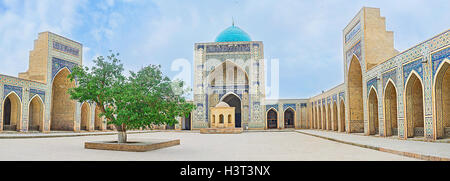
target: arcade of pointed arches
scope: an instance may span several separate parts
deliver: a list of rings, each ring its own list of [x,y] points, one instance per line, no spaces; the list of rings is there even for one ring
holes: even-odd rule
[[[349,108],[348,117],[346,117],[346,100],[339,97],[338,104],[334,101],[330,103],[324,103],[325,98],[330,96],[320,96],[311,100],[310,117],[311,123],[308,128],[313,129],[330,130],[350,133],[355,132],[365,132],[366,135],[393,136],[399,136],[399,121],[403,121],[404,129],[404,138],[421,137],[426,137],[425,128],[425,89],[421,74],[414,69],[410,70],[406,76],[403,84],[404,88],[402,93],[398,93],[398,86],[392,78],[387,78],[380,91],[377,88],[377,84],[372,85],[367,87],[367,95],[363,94],[363,86],[361,65],[357,57],[353,56],[349,63],[348,75],[346,79],[346,86]],[[450,105],[450,61],[448,57],[443,59],[435,69],[432,79],[432,89],[433,131],[434,139],[450,138]],[[404,107],[403,115],[399,115],[399,99],[403,99]],[[362,122],[366,113],[367,113],[367,124],[348,125],[349,123]],[[365,95],[367,109],[365,114],[362,104]],[[405,65],[421,59],[416,59],[402,65]],[[388,73],[394,69],[383,72]],[[405,118],[401,120],[398,118]]]
[[[292,105],[294,102],[287,104],[280,104],[281,106],[266,105],[266,110],[264,114],[265,125],[263,129],[282,129],[293,128],[297,129],[302,128],[307,128],[312,127],[314,123],[308,117],[309,113],[308,108],[303,101],[298,101],[299,105],[293,106]]]
[[[311,110],[310,123],[306,128],[313,129],[317,129],[333,131],[344,132],[346,131],[345,114],[345,104],[343,98],[338,98],[335,100],[333,100],[328,103],[317,105],[317,103],[311,103],[312,106],[310,110]]]

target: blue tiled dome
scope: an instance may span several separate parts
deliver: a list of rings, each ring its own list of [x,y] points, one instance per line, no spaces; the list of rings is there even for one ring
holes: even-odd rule
[[[217,37],[215,41],[216,42],[228,42],[245,41],[251,41],[251,39],[249,35],[244,31],[238,27],[233,25],[229,27],[220,33]]]

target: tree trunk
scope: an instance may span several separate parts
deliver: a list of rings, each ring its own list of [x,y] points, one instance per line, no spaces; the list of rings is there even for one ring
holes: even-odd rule
[[[124,124],[123,124],[119,126],[116,126],[118,131],[118,143],[127,143],[127,136],[126,129]]]
[[[118,132],[118,143],[127,143],[127,135],[125,131],[121,132]]]

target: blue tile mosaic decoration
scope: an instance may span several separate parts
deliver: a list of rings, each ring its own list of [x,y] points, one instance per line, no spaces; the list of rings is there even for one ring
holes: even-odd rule
[[[75,48],[74,48],[70,46],[65,45],[56,41],[53,41],[53,48],[58,50],[72,55],[77,56],[79,55],[79,49]]]
[[[301,102],[300,107],[307,107],[307,103],[302,103]]]
[[[206,52],[209,53],[214,53],[231,52],[250,52],[250,44],[235,44],[231,45],[231,44],[229,45],[207,45],[206,48]]]
[[[337,102],[337,96],[339,95],[335,94],[332,96],[333,101],[336,102]]]
[[[206,109],[206,114],[205,118],[206,116],[205,122],[208,122],[209,120],[209,115],[208,117],[209,113],[208,115],[209,110],[208,106],[209,107],[208,103],[209,104],[208,96],[209,98],[208,94],[205,94],[206,98],[206,102],[205,109],[206,107],[205,111]]]
[[[283,104],[283,109],[285,112],[287,108],[288,109],[290,106],[295,112],[296,108],[296,104]]]
[[[383,88],[385,87],[389,79],[393,79],[391,80],[394,81],[394,85],[397,81],[397,78],[396,73],[397,75],[397,70],[395,69],[393,70],[382,74],[383,84]]]
[[[223,98],[223,96],[231,92],[232,92],[237,95],[238,95],[238,96],[242,101],[242,93],[240,93],[234,90],[232,91],[227,91],[225,90],[221,93],[219,93],[219,98]]]
[[[443,60],[450,57],[450,47],[444,49],[432,54],[431,57],[433,69],[433,76],[437,73],[437,69],[438,69]]]
[[[226,94],[231,92],[236,94],[237,95],[242,99],[242,94],[250,92],[248,88],[240,87],[234,86],[236,87],[230,86],[227,87],[223,86],[217,86],[215,87],[210,87],[213,93],[215,94],[219,94],[219,97],[221,97]]]
[[[331,97],[328,97],[327,100],[327,104],[330,104],[331,102]]]
[[[345,41],[346,43],[350,40],[361,30],[361,25],[359,20],[354,27],[345,35]]]
[[[269,109],[274,108],[278,113],[278,104],[271,104],[273,105],[268,105],[264,106],[266,107],[266,113]]]
[[[361,60],[361,41],[358,42],[350,49],[346,52],[346,58],[347,64],[349,67],[350,63],[350,62],[352,58],[353,54],[355,54],[357,58],[358,58],[360,62]]]
[[[324,97],[322,100],[322,105],[325,105],[326,103],[326,99]]]
[[[199,45],[198,44],[197,49],[204,49],[204,45]]]
[[[4,92],[3,97],[4,95],[3,99],[4,98],[11,92],[15,92],[18,96],[20,99],[21,101],[22,99],[22,92],[23,88],[18,86],[14,86],[5,84],[4,87]]]
[[[65,67],[69,69],[69,71],[72,71],[73,67],[77,66],[77,64],[75,63],[60,59],[59,58],[53,57],[52,60],[52,80],[58,72],[59,71],[63,68],[65,68]]]
[[[225,86],[210,86],[208,87],[214,90],[227,89],[249,89],[249,85],[229,85]]]
[[[406,83],[408,77],[413,70],[417,72],[422,80],[423,78],[423,70],[422,59],[418,59],[414,61],[407,64],[403,66],[404,86],[407,84]]]
[[[371,87],[373,86],[375,89],[376,91],[377,89],[377,84],[378,80],[377,77],[375,77],[371,79],[367,82],[367,89],[368,95],[369,95]]]
[[[345,100],[345,92],[340,92],[339,95],[340,99]]]
[[[44,101],[45,103],[45,91],[36,89],[30,89],[30,93],[29,97],[30,101],[32,99],[35,94],[36,96],[36,94],[40,96],[43,102]]]

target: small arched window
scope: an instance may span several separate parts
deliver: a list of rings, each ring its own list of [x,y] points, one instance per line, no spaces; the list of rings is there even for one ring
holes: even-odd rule
[[[215,115],[213,115],[212,118],[211,122],[214,123],[215,123]]]
[[[224,123],[224,118],[223,114],[220,114],[219,119],[219,123]]]
[[[228,118],[228,123],[230,123],[231,125],[232,120],[231,119],[231,115],[229,113]]]

